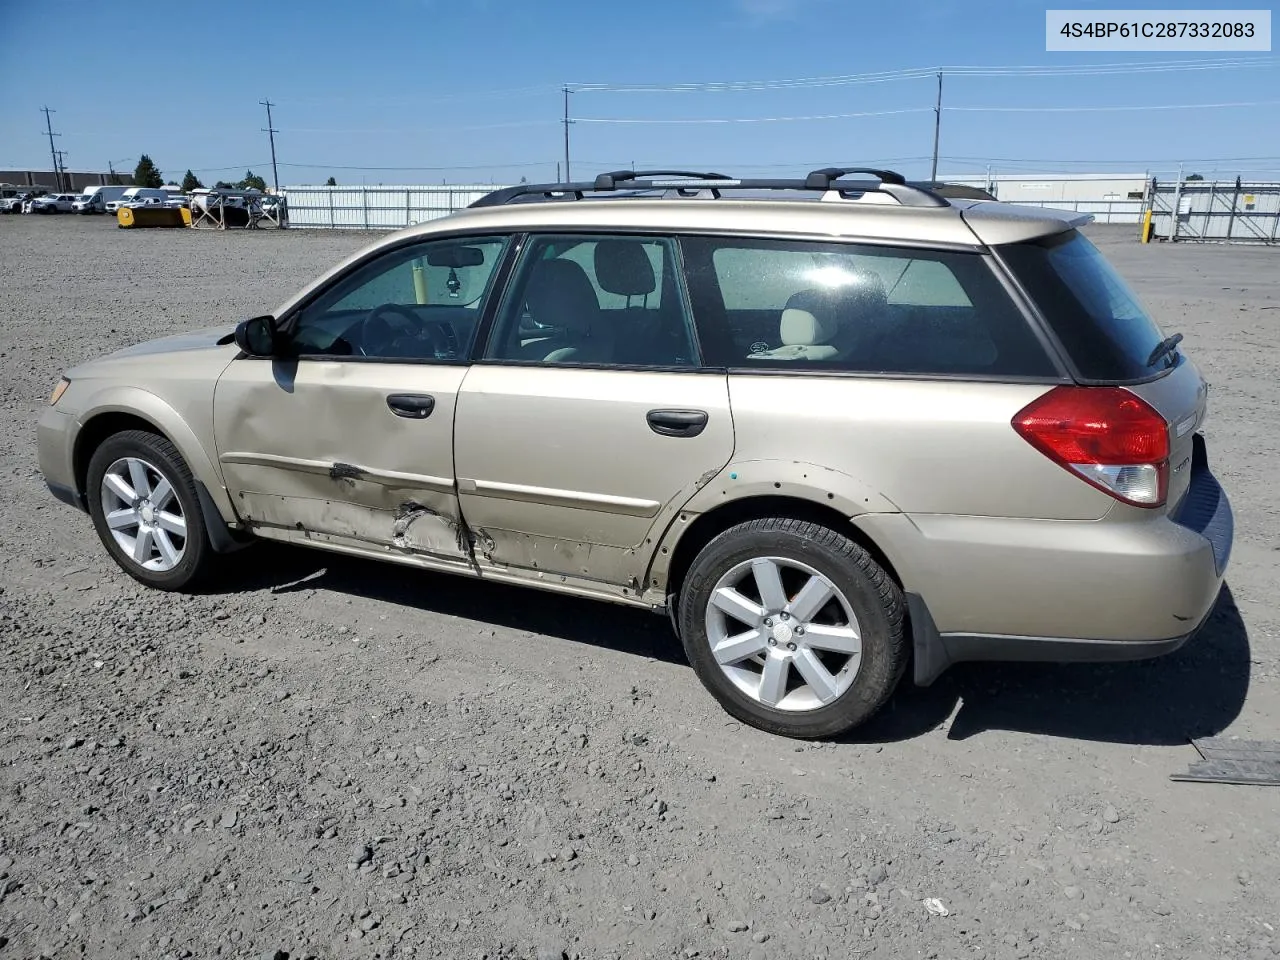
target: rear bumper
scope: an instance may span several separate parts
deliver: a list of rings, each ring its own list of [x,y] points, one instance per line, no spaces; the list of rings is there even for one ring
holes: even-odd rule
[[[1235,525],[1229,500],[1210,469],[1203,439],[1196,436],[1188,492],[1172,515],[1155,515],[1137,508],[1118,508],[1100,521],[1050,521],[981,517],[880,515],[856,519],[886,551],[901,577],[909,599],[916,656],[916,683],[928,684],[952,663],[974,660],[1106,662],[1142,659],[1175,651],[1194,635],[1214,607],[1230,557]]]
[[[922,599],[916,594],[907,594],[912,631],[914,660],[913,679],[917,686],[929,686],[950,666],[957,663],[975,661],[1068,663],[1128,662],[1154,658],[1175,652],[1192,639],[1212,613],[1212,606],[1199,625],[1187,633],[1167,639],[1129,641],[970,634],[939,634]]]

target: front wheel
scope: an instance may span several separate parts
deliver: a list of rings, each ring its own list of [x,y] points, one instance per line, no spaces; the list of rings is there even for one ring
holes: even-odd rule
[[[145,431],[130,430],[115,434],[101,444],[90,459],[86,484],[88,504],[95,529],[111,556],[125,572],[146,585],[165,590],[181,590],[192,585],[208,573],[214,559],[192,475],[177,449],[165,438]]]
[[[691,565],[679,595],[681,634],[687,655],[702,682],[732,716],[768,732],[799,738],[820,738],[838,735],[868,720],[890,696],[907,664],[907,648],[903,628],[902,592],[865,549],[843,534],[818,524],[791,519],[767,518],[739,524],[720,534],[704,547]]]

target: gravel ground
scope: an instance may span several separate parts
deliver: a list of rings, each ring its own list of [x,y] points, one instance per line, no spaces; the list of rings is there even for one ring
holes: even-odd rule
[[[1280,512],[1271,485],[1280,468],[1275,338],[1280,318],[1280,249],[1137,245],[1126,231],[1093,231],[1169,330],[1180,330],[1213,384],[1209,450],[1237,508],[1237,542],[1228,588],[1202,636],[1159,662],[1098,667],[964,665],[927,690],[904,688],[875,722],[845,742],[800,746],[732,723],[694,679],[662,619],[641,612],[265,545],[238,555],[235,574],[209,594],[181,597],[146,591],[111,566],[84,516],[51,500],[35,468],[34,421],[60,371],[76,362],[146,338],[260,313],[369,237],[355,234],[116,231],[105,218],[0,217],[5,296],[0,301],[0,398],[11,426],[0,439],[0,698],[0,957],[167,958],[171,957],[760,958],[1262,958],[1280,955],[1280,789],[1169,782],[1195,756],[1188,735],[1274,737],[1279,724]]]

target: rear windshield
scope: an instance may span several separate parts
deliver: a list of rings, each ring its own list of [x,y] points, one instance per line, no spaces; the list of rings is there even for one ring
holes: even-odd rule
[[[1075,230],[1034,241],[999,247],[1000,254],[1033,299],[1062,344],[1081,377],[1088,380],[1129,381],[1148,378],[1163,365],[1149,366],[1147,361],[1164,336],[1122,278],[1088,239]]]

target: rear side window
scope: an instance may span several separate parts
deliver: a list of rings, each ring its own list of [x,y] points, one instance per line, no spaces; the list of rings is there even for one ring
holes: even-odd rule
[[[1157,371],[1146,362],[1164,337],[1125,282],[1087,238],[1075,230],[1030,242],[1001,246],[998,252],[1041,311],[1083,379],[1106,381],[1129,381],[1147,378]]]
[[[1057,372],[1041,344],[981,254],[804,241],[687,238],[682,241],[689,288],[708,365],[753,369],[821,370],[889,374],[1055,377]]]

